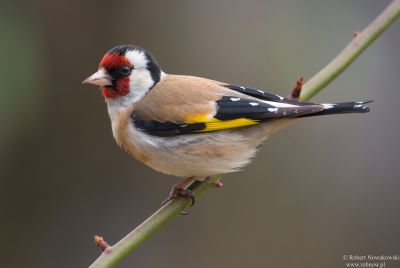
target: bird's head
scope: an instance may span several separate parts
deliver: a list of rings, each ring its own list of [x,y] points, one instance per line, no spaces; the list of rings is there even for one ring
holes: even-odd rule
[[[157,63],[149,53],[138,47],[131,45],[120,45],[109,50],[104,56],[100,62],[98,71],[83,81],[83,83],[96,85],[101,87],[103,96],[108,100],[117,99],[122,97],[129,98],[131,102],[137,101],[147,93],[152,87],[159,82],[163,73]]]

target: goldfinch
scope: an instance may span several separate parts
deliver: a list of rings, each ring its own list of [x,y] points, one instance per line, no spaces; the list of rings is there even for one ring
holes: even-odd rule
[[[186,178],[174,187],[167,201],[180,195],[191,196],[191,191],[185,188],[192,182],[214,175],[238,171],[249,163],[254,156],[259,145],[267,139],[270,134],[298,118],[321,115],[348,113],[364,113],[370,110],[365,104],[371,101],[359,102],[329,103],[320,104],[299,101],[295,98],[287,98],[257,89],[220,82],[198,77],[168,74],[164,73],[151,54],[136,46],[130,45],[120,45],[109,50],[102,59],[97,72],[82,82],[99,86],[107,104],[114,138],[119,145],[134,158],[160,172]]]

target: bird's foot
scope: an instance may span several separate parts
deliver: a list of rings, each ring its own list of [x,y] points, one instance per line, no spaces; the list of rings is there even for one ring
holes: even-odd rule
[[[191,200],[191,202],[190,206],[193,206],[195,203],[195,198],[192,190],[184,188],[173,186],[173,187],[168,198],[163,201],[162,204],[163,205],[167,204],[170,201],[175,199],[180,196],[184,197],[192,199]]]
[[[188,186],[195,181],[196,181],[195,177],[190,177],[183,180],[177,184],[173,186],[168,198],[162,202],[162,205],[164,205],[180,196],[191,199],[191,203],[190,206],[193,206],[195,203],[195,197],[192,190],[185,188]],[[186,215],[190,213],[187,211],[182,211],[181,214]]]

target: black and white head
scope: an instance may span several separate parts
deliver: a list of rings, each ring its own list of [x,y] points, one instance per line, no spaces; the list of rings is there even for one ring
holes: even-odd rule
[[[153,87],[157,84],[160,80],[165,75],[157,63],[151,55],[143,49],[139,47],[131,45],[120,45],[109,50],[104,56],[101,61],[97,72],[83,81],[85,83],[96,85],[101,87],[103,95],[109,105],[116,106],[123,106],[137,102]]]

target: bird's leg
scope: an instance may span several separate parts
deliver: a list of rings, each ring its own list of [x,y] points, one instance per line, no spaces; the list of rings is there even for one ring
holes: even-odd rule
[[[300,77],[296,82],[296,84],[291,93],[289,97],[289,98],[297,101],[298,100],[299,100],[302,88],[304,82],[304,78],[302,77]]]
[[[186,197],[191,199],[191,205],[192,207],[195,203],[195,198],[192,190],[186,188],[189,186],[189,185],[196,181],[196,177],[190,177],[184,179],[178,183],[173,186],[169,196],[167,199],[162,202],[162,205],[164,205],[170,201],[180,196]]]

